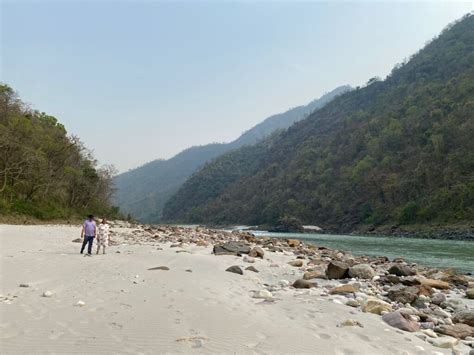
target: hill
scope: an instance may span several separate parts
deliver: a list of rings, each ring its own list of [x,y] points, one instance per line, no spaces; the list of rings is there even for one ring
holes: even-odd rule
[[[441,34],[403,64],[397,65],[385,80],[371,79],[366,86],[341,95],[313,114],[282,132],[256,145],[231,152],[213,161],[194,174],[168,202],[163,213],[164,220],[193,223],[244,224],[276,224],[282,217],[294,217],[305,223],[346,230],[353,230],[362,226],[426,224],[450,225],[474,220],[474,99],[474,16],[466,15],[463,19],[447,27]]]
[[[55,117],[31,109],[21,101],[12,88],[4,84],[0,84],[0,217],[15,216],[27,216],[45,220],[81,217],[91,213],[109,217],[116,217],[119,209],[111,206],[110,199],[113,189],[112,181],[113,167],[98,168],[95,160],[77,137],[68,136],[66,129]]]
[[[189,148],[167,160],[156,160],[137,168],[119,175],[115,179],[117,190],[115,194],[115,200],[122,212],[130,214],[135,218],[146,223],[159,223],[162,210],[167,200],[180,188],[187,178],[206,163],[226,152],[248,145],[254,144],[278,129],[284,129],[290,126],[295,122],[306,117],[315,110],[323,106],[337,96],[349,90],[349,86],[341,86],[306,105],[296,107],[285,112],[268,117],[262,122],[244,133],[235,141],[228,143],[217,143]]]

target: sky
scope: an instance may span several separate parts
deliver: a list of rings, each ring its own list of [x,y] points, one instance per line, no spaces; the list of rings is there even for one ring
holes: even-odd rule
[[[373,76],[385,77],[396,64],[413,54],[451,22],[473,10],[473,2],[396,2],[380,1],[376,2],[336,1],[331,2],[259,1],[230,2],[226,1],[77,1],[1,0],[1,32],[0,80],[14,88],[31,107],[57,117],[70,133],[79,136],[101,164],[113,164],[121,172],[158,158],[168,158],[191,146],[215,142],[229,142],[270,115],[307,103],[340,85],[362,85]]]

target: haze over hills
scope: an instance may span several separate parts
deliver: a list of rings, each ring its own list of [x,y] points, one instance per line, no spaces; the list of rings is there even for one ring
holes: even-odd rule
[[[163,214],[164,221],[199,223],[275,224],[281,217],[296,217],[304,223],[331,226],[349,230],[365,225],[398,225],[438,223],[443,225],[474,221],[474,84],[474,16],[466,15],[463,19],[447,27],[440,35],[402,65],[397,65],[385,80],[371,79],[366,86],[340,96],[304,120],[296,123],[287,130],[252,146],[245,147],[223,155],[194,174],[166,204]]]
[[[306,105],[295,107],[285,112],[271,116],[242,134],[239,138],[229,143],[216,143],[188,148],[175,156],[167,160],[156,160],[137,168],[119,175],[114,179],[117,190],[115,194],[115,201],[123,213],[128,214],[145,223],[159,223],[162,210],[166,202],[195,171],[211,160],[229,151],[248,145],[254,144],[280,129],[286,129],[295,122],[306,117],[314,111],[322,107],[337,96],[350,90],[350,86],[341,86]]]

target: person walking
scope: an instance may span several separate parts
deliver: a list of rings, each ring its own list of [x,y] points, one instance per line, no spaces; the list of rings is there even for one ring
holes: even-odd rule
[[[98,226],[97,241],[97,250],[96,254],[99,254],[100,249],[101,245],[103,249],[103,254],[105,254],[105,250],[109,243],[110,239],[109,226],[107,223],[106,219],[104,218]]]
[[[84,222],[81,233],[81,238],[84,238],[81,250],[80,254],[81,253],[82,255],[86,245],[88,245],[88,250],[87,255],[90,256],[92,255],[92,249],[93,241],[96,236],[97,232],[96,224],[94,220],[94,216],[93,215],[89,215],[87,220]]]

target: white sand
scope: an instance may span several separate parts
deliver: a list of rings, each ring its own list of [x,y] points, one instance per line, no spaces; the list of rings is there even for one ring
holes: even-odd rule
[[[436,348],[412,334],[400,331],[383,323],[380,317],[334,302],[334,297],[319,296],[323,289],[297,290],[291,288],[273,293],[276,301],[268,302],[252,298],[252,290],[262,290],[262,283],[277,284],[282,278],[292,282],[301,276],[301,271],[285,263],[293,258],[279,253],[265,253],[271,260],[259,260],[253,265],[262,272],[256,274],[247,270],[243,276],[223,271],[228,267],[237,264],[243,265],[242,258],[231,256],[215,256],[211,254],[212,248],[189,246],[190,253],[176,253],[177,249],[162,244],[163,251],[154,246],[124,245],[109,247],[108,254],[90,257],[79,255],[80,244],[70,242],[80,236],[80,228],[64,226],[18,226],[0,225],[0,248],[1,252],[0,293],[9,300],[0,302],[0,354],[33,353],[83,353],[96,354],[119,353],[199,353],[276,354],[284,353],[333,354],[451,354],[451,350]],[[350,318],[358,320],[364,327],[336,327],[339,323]],[[146,270],[161,265],[169,266],[170,271]],[[53,291],[53,297],[41,297],[45,290]],[[86,302],[83,307],[75,305],[79,300]],[[22,283],[28,283],[30,287],[18,287]],[[270,267],[273,262],[282,266]]]

